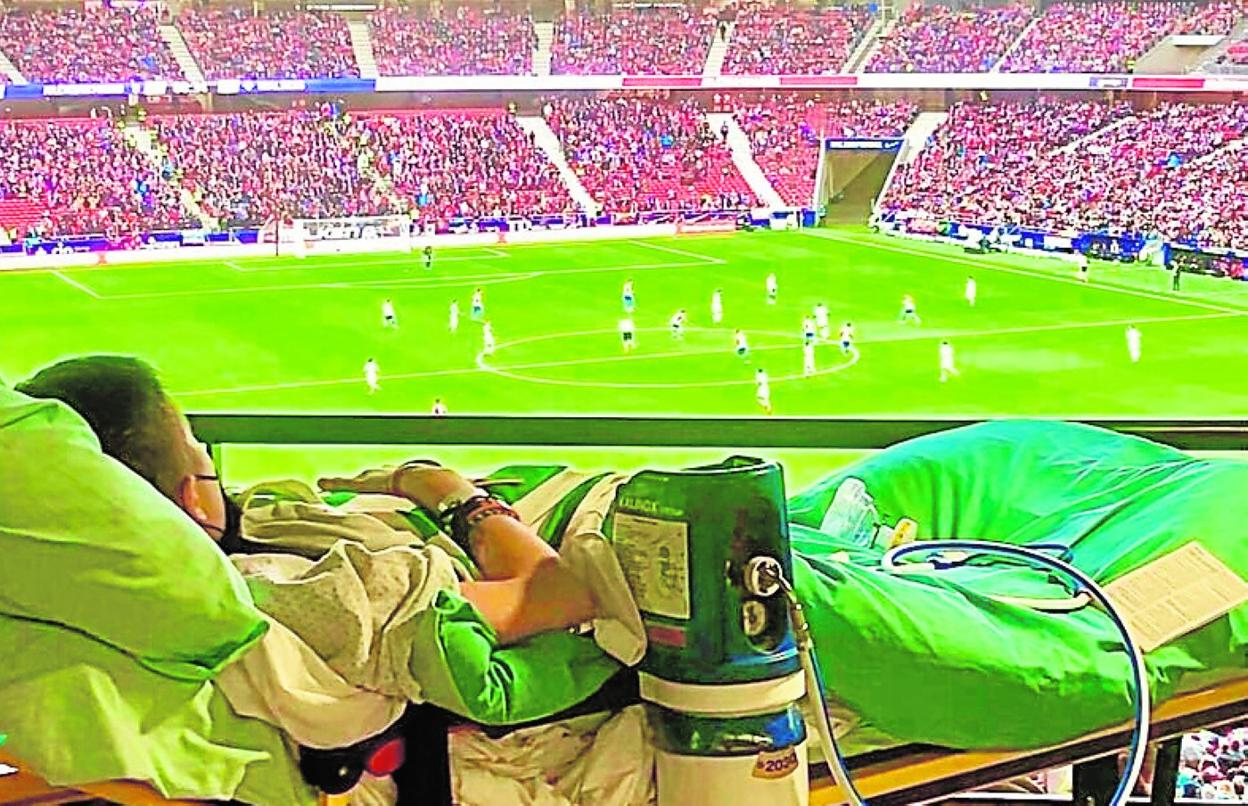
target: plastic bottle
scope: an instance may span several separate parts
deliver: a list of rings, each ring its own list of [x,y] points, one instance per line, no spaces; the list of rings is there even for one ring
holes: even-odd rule
[[[820,527],[822,531],[847,539],[857,545],[870,545],[875,535],[878,518],[878,513],[863,481],[853,477],[844,480],[838,488],[831,505],[825,514]]]

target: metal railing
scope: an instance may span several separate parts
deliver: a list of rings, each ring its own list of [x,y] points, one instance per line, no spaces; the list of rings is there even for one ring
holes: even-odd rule
[[[273,445],[385,445],[524,446],[828,449],[877,450],[910,439],[980,422],[975,419],[782,418],[769,417],[493,416],[462,416],[440,417],[415,415],[190,413],[189,417],[196,436],[215,450],[226,444]],[[1083,423],[1161,442],[1188,451],[1248,451],[1248,419],[1185,420],[1181,419],[1092,419]]]

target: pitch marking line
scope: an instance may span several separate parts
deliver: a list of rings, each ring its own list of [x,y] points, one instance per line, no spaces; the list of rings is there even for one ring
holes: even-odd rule
[[[332,262],[323,259],[331,256],[317,255],[312,263],[306,262],[306,258],[290,265],[251,267],[244,267],[227,261],[225,265],[244,273],[276,272],[315,269],[360,268],[406,266],[414,271],[418,269],[423,271],[423,263],[419,253],[414,252],[401,258],[390,257],[374,260],[361,260],[342,262]],[[475,256],[435,257],[435,266],[440,263],[458,262],[491,261],[511,256],[494,249],[487,249],[491,254]]]
[[[63,272],[56,270],[49,272],[71,286],[85,293],[98,300],[107,298],[102,296],[87,286],[67,276]]]
[[[348,289],[391,288],[431,288],[470,285],[485,285],[554,276],[590,273],[687,268],[714,265],[704,258],[701,262],[663,263],[557,269],[529,272],[503,272],[484,274],[440,277],[427,275],[376,280],[347,280],[336,282],[274,285],[234,288],[169,291],[97,296],[101,300],[126,300],[262,292],[325,289],[339,290]]]
[[[244,273],[256,270],[253,269],[247,269],[235,262],[231,261],[222,261],[223,265],[235,271]]]
[[[646,242],[639,240],[628,240],[630,244],[681,256],[696,258],[706,263],[719,265],[726,264],[726,260],[679,249]]]
[[[1067,324],[1058,324],[979,331],[952,332],[932,330],[870,340],[857,340],[856,344],[874,344],[954,338],[960,339],[1021,333],[1123,326],[1127,324],[1151,324],[1225,318],[1242,315],[1222,313]],[[174,397],[183,397],[269,391],[363,383],[360,376],[349,378],[291,382],[175,392]],[[513,365],[500,368],[490,367],[484,370],[498,375],[502,371],[549,368],[632,358],[638,359],[730,352],[731,346],[722,350],[690,351],[673,354],[610,356],[592,359],[576,359]],[[386,375],[382,380],[402,380],[475,374],[483,371],[481,366],[468,368],[434,370]],[[534,336],[512,341],[498,347],[513,346],[534,341],[619,333],[614,328]],[[751,347],[752,353],[795,348],[791,344]],[[779,335],[800,342],[800,335],[776,332],[752,330],[748,333]],[[638,332],[667,332],[667,328],[647,328]],[[538,381],[543,380],[520,376],[519,380]],[[688,328],[692,330],[712,331],[714,328]],[[829,374],[840,369],[822,371],[818,374]]]
[[[1082,282],[1078,280],[1022,268],[975,261],[957,256],[944,255],[936,251],[921,251],[859,238],[803,229],[798,231],[804,235],[904,254],[929,258],[995,271],[1015,274],[1123,294],[1238,315],[1246,315],[1247,311],[1184,298],[1178,298],[1141,290]]]

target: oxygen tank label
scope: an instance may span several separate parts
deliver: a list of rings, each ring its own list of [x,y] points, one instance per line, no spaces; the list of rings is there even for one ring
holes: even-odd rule
[[[782,778],[798,770],[799,764],[798,756],[795,747],[790,747],[779,750],[759,752],[753,769],[752,777],[772,780]]]
[[[641,611],[670,618],[689,619],[691,614],[691,600],[688,563],[688,524],[682,521],[670,521],[617,512],[614,517],[613,545],[630,588]]]

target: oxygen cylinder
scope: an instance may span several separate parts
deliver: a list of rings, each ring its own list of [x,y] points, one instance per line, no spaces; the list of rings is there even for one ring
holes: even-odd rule
[[[641,692],[656,741],[659,806],[685,806],[698,803],[803,806],[808,802],[806,730],[797,705],[806,690],[785,602],[760,568],[779,568],[790,579],[792,571],[782,471],[777,464],[736,456],[720,464],[674,472],[643,471],[620,487],[605,526],[640,610],[650,644],[640,667]]]

